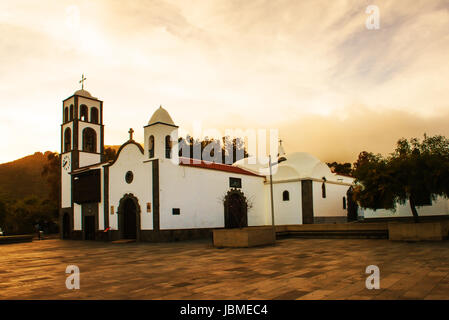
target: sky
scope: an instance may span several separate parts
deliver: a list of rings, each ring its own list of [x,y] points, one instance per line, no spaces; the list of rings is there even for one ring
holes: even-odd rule
[[[224,133],[225,129],[277,129],[287,153],[301,151],[312,153],[323,161],[355,161],[361,151],[389,154],[399,138],[423,137],[423,133],[449,135],[449,2],[436,0],[348,1],[221,0],[89,1],[46,1],[0,1],[0,164],[40,151],[60,151],[60,128],[62,117],[62,101],[79,89],[82,73],[86,76],[85,89],[104,102],[105,144],[119,145],[127,141],[129,127],[135,129],[135,139],[142,142],[144,126],[160,105],[167,109],[176,124],[190,132],[196,122],[204,129],[214,129]],[[379,9],[379,29],[368,29],[365,22],[373,14],[365,10],[374,3]]]

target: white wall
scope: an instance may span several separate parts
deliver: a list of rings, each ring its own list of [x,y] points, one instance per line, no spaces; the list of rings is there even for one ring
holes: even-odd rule
[[[64,107],[70,107],[71,104],[74,104],[74,97],[70,97],[72,98],[66,100],[64,103]]]
[[[117,160],[109,169],[109,224],[113,229],[118,230],[118,218],[117,214],[120,199],[127,193],[132,193],[138,199],[141,213],[141,229],[150,231],[153,227],[153,214],[147,212],[147,202],[151,203],[152,212],[154,209],[153,201],[152,178],[152,162],[143,162],[144,158],[138,147],[134,144],[127,144],[121,151]],[[126,183],[125,176],[127,171],[132,171],[134,178],[131,184]],[[114,206],[114,213],[111,212],[111,206]]]
[[[79,165],[80,169],[82,167],[100,163],[101,159],[101,155],[100,154],[96,154],[84,152],[79,151]]]
[[[301,181],[294,181],[296,182],[274,183],[273,186],[273,191],[275,224],[279,225],[302,224],[302,204]],[[270,184],[266,184],[265,188],[266,190],[266,201],[265,201],[268,214],[268,218],[267,225],[271,225],[271,201]],[[290,201],[283,201],[283,193],[286,189],[289,193]]]
[[[346,197],[346,193],[350,187],[346,185],[342,185],[331,183],[325,183],[326,189],[326,198],[322,198],[322,182],[312,181],[313,189],[313,209],[315,217],[328,217],[343,216],[347,216],[347,209],[343,209],[343,197]],[[347,204],[347,198],[346,200],[346,206]]]
[[[237,174],[215,170],[175,165],[168,159],[159,160],[160,193],[160,229],[217,228],[224,227],[224,205],[222,200],[229,188],[229,177],[242,178],[242,191],[248,199],[252,201],[253,206],[248,212],[248,226],[266,225],[266,217],[263,178],[261,177]],[[180,208],[180,215],[172,215],[172,208]]]
[[[61,207],[64,208],[71,207],[71,177],[70,173],[72,169],[71,168],[67,170],[63,169],[62,166],[62,162],[64,158],[69,157],[69,163],[71,163],[71,153],[67,153],[62,155],[61,168],[61,186],[62,190],[61,199]]]
[[[82,216],[81,205],[74,203],[74,230],[82,230]]]
[[[101,200],[99,204],[98,202],[98,228],[99,230],[103,230],[105,229],[104,224],[104,182],[104,169],[102,166],[101,171]]]
[[[376,210],[368,209],[360,209],[363,213],[364,218],[379,218],[402,217],[413,217],[411,210],[408,200],[404,205],[397,205],[396,211],[390,210],[380,209]],[[445,215],[449,214],[449,200],[441,197],[439,197],[434,201],[432,201],[432,206],[425,206],[417,207],[418,215],[422,216],[439,215]]]

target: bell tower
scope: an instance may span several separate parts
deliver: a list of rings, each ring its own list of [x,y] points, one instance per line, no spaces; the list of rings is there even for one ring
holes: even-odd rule
[[[67,208],[72,207],[71,190],[72,183],[70,172],[83,167],[102,162],[104,157],[104,136],[103,113],[103,101],[92,96],[88,91],[84,90],[84,80],[85,82],[84,74],[81,81],[82,85],[82,89],[77,91],[71,96],[63,101],[62,110],[61,141],[61,208]]]
[[[178,159],[178,151],[173,149],[177,145],[178,135],[178,127],[174,123],[168,112],[160,106],[154,113],[148,123],[144,128],[144,153],[146,159]]]

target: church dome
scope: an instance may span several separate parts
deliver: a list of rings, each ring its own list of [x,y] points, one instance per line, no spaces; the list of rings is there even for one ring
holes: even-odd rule
[[[331,171],[329,167],[324,163],[314,156],[308,153],[304,152],[297,152],[290,154],[286,155],[287,160],[279,165],[281,167],[283,166],[290,167],[296,171],[300,176],[302,178],[312,178],[321,179],[324,177],[328,180],[332,180],[334,175]]]
[[[148,123],[148,125],[151,125],[157,123],[162,123],[175,126],[175,125],[170,115],[169,114],[165,109],[160,106],[153,114],[151,118]]]
[[[324,176],[327,180],[336,181],[337,179],[336,175],[332,173],[329,167],[314,156],[305,152],[297,152],[285,155],[286,160],[277,165],[277,168],[273,167],[273,177],[274,181],[303,178],[309,178],[322,179]],[[264,165],[259,164],[253,157],[238,160],[234,165],[250,171],[257,172],[264,175],[269,175],[268,164]]]
[[[79,90],[78,90],[73,94],[86,97],[93,98],[91,94],[87,91],[83,89]]]

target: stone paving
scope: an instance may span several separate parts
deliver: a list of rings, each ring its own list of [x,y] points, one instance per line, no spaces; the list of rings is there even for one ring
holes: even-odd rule
[[[449,242],[392,242],[388,240],[350,239],[292,239],[279,240],[275,246],[254,248],[216,249],[207,241],[176,242],[170,243],[138,243],[116,244],[102,242],[47,240],[0,246],[0,299],[289,299],[449,299]],[[66,265],[76,264],[81,270],[81,289],[69,290],[65,288]],[[369,265],[377,265],[380,269],[380,290],[365,289],[365,268]]]

